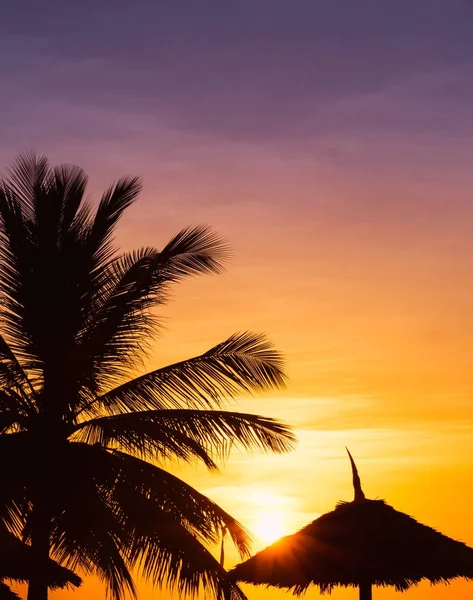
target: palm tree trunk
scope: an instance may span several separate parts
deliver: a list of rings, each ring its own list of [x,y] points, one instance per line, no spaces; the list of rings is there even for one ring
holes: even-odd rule
[[[362,600],[372,600],[372,587],[371,583],[361,583],[359,586],[359,599]]]
[[[47,576],[50,545],[50,520],[46,512],[42,510],[40,505],[36,503],[32,516],[31,539],[31,547],[34,558],[34,565],[30,577],[28,588],[27,600],[48,600],[48,580]]]

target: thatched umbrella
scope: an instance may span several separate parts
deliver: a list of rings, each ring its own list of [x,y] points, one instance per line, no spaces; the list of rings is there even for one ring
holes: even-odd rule
[[[22,542],[2,525],[0,525],[0,580],[9,579],[23,582],[27,582],[38,567],[31,551],[31,547]],[[81,584],[81,578],[72,571],[61,566],[51,559],[48,562],[45,574],[48,580],[48,584],[50,588],[62,588],[70,585],[76,587]],[[0,600],[11,598],[15,598],[15,594],[4,584],[0,582]]]
[[[403,591],[425,579],[433,583],[444,582],[457,577],[473,578],[473,549],[460,542],[447,537],[407,515],[397,511],[382,500],[368,500],[363,493],[355,463],[348,451],[352,467],[355,496],[353,502],[340,502],[333,511],[323,515],[293,535],[285,537],[234,568],[229,574],[237,581],[292,589],[295,594],[302,594],[311,583],[317,585],[322,592],[330,592],[334,586],[359,586],[360,600],[372,600],[372,585],[393,586],[398,590]]]

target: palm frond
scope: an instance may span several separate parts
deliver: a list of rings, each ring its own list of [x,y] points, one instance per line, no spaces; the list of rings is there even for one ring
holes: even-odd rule
[[[230,578],[225,570],[206,548],[188,531],[174,522],[166,527],[155,527],[149,522],[144,531],[137,530],[134,541],[129,551],[131,561],[138,565],[138,572],[146,579],[161,587],[166,586],[169,590],[195,597],[200,592],[210,593],[218,600],[247,600],[240,588]]]
[[[22,339],[25,333],[22,327],[22,321],[25,317],[23,302],[25,289],[31,291],[31,260],[32,252],[31,237],[26,225],[25,210],[17,196],[3,182],[0,186],[0,296],[2,301],[0,307],[0,317],[3,323],[3,332],[8,334],[13,351],[22,350],[28,347],[28,340]]]
[[[240,394],[283,388],[286,381],[282,357],[267,340],[264,335],[247,332],[234,335],[200,356],[159,369],[134,379],[98,397],[95,401],[107,410],[127,412],[137,410],[177,408],[207,408],[220,407],[226,399],[233,398]]]
[[[238,597],[240,590],[234,587],[219,564],[202,544],[211,541],[215,544],[222,529],[215,527],[215,523],[209,523],[209,515],[204,512],[196,523],[196,514],[189,520],[189,508],[183,509],[184,497],[178,503],[170,502],[165,490],[158,497],[149,494],[146,487],[137,488],[123,475],[117,480],[116,491],[117,505],[129,530],[132,534],[132,542],[127,544],[125,552],[128,560],[140,574],[160,587],[165,587],[194,595],[202,586],[208,592],[214,592],[218,598],[222,592],[225,597]],[[234,523],[231,531],[235,534]]]
[[[3,180],[2,187],[8,188],[18,204],[23,208],[23,214],[25,218],[32,218],[38,195],[42,195],[44,190],[45,182],[50,174],[51,170],[48,160],[46,156],[38,156],[33,152],[26,152],[17,156],[14,160],[11,166],[7,171],[7,178]]]
[[[105,472],[101,467],[100,456],[106,452],[94,447],[85,447],[79,444],[70,444],[67,448],[67,466],[72,472],[63,473],[63,486],[58,485],[54,487],[55,514],[51,536],[51,555],[62,564],[74,570],[78,569],[89,575],[94,575],[106,583],[108,591],[115,600],[120,600],[129,593],[135,596],[135,587],[129,567],[125,559],[125,549],[131,540],[114,503],[110,501],[110,488],[113,489],[116,473]]]
[[[120,179],[105,192],[102,197],[93,222],[88,233],[86,243],[90,254],[93,258],[93,262],[95,266],[95,270],[99,270],[104,267],[113,254],[114,250],[111,241],[115,226],[125,210],[135,201],[142,188],[141,180],[137,177],[126,177]]]
[[[60,206],[60,220],[57,233],[57,243],[61,245],[71,243],[71,249],[80,237],[80,234],[84,233],[87,223],[90,217],[90,208],[88,204],[84,203],[84,196],[88,182],[88,178],[82,169],[74,165],[64,165],[55,166],[51,172],[50,183],[48,194],[49,197],[56,197]]]
[[[226,572],[202,543],[209,542],[215,543],[222,530],[222,523],[215,523],[209,510],[215,511],[215,505],[175,478],[171,486],[178,495],[168,493],[169,487],[161,488],[161,493],[156,496],[157,489],[152,487],[135,487],[124,468],[115,488],[117,500],[124,521],[132,532],[132,542],[127,547],[127,560],[137,568],[139,574],[156,585],[194,596],[200,591],[211,592],[216,598],[244,599],[242,592],[229,578]],[[232,519],[228,526],[233,536],[240,537],[246,534]],[[197,501],[201,512],[194,515],[196,507],[189,500]]]
[[[100,534],[96,535],[87,527],[82,531],[78,528],[73,528],[63,519],[57,519],[57,525],[51,535],[53,556],[70,567],[73,565],[87,575],[94,576],[106,584],[108,593],[116,600],[120,600],[130,595],[136,597],[135,585],[116,538],[101,527]],[[80,510],[76,515],[79,519],[78,526],[86,524],[82,519],[82,513]]]
[[[217,469],[217,466],[209,453],[200,441],[182,431],[169,427],[164,423],[156,423],[151,419],[143,419],[139,422],[132,419],[126,423],[126,417],[136,416],[132,413],[115,417],[97,418],[83,423],[76,427],[72,439],[89,444],[99,444],[106,447],[119,449],[147,460],[179,459],[188,462],[196,459],[201,461],[210,469]]]
[[[0,487],[0,522],[4,523],[10,531],[18,537],[22,537],[25,518],[29,510],[31,500],[28,496],[28,487],[41,482],[41,475],[35,468],[32,457],[36,451],[34,437],[28,431],[13,431],[0,435],[0,479],[3,483]]]
[[[25,403],[23,398],[13,389],[0,389],[0,434],[18,430],[26,427],[28,422],[28,417],[30,413],[29,408]]]
[[[177,235],[173,237],[163,249],[161,255],[167,265],[167,279],[175,282],[191,275],[197,275],[205,273],[219,273],[223,271],[225,262],[231,257],[231,251],[229,245],[223,240],[221,236],[210,227],[203,225],[182,229]]]
[[[182,521],[186,523],[190,531],[212,545],[218,542],[223,528],[228,531],[232,540],[241,556],[248,556],[250,551],[251,537],[248,531],[236,520],[214,502],[177,477],[155,465],[116,450],[109,452],[110,460],[107,464],[110,472],[120,468],[115,490],[117,500],[128,494],[133,498],[133,502],[138,503],[139,497],[144,497],[154,502],[158,508],[179,516]]]
[[[5,389],[14,390],[18,393],[17,400],[19,404],[24,410],[32,407],[32,403],[30,400],[30,395],[35,395],[33,383],[28,377],[27,370],[23,367],[4,337],[0,333],[0,388]]]
[[[136,454],[149,459],[156,459],[173,457],[189,461],[196,458],[202,460],[208,467],[215,467],[214,458],[225,458],[233,446],[240,447],[246,450],[261,450],[279,453],[289,451],[293,448],[296,439],[290,428],[277,420],[256,415],[224,411],[184,410],[151,410],[92,419],[77,426],[76,439],[89,443],[99,443],[106,446],[116,446],[129,453]]]
[[[52,537],[53,557],[72,569],[79,568],[90,574],[96,574],[107,582],[117,599],[123,594],[127,580],[123,580],[126,571],[149,556],[160,562],[162,568],[169,564],[171,571],[179,557],[165,557],[165,542],[159,558],[155,552],[160,543],[155,537],[162,534],[165,538],[170,527],[182,539],[184,529],[192,538],[188,543],[217,543],[223,527],[227,528],[243,556],[248,555],[249,536],[242,526],[213,502],[165,470],[117,451],[107,451],[96,444],[70,443],[67,451],[69,468],[73,470],[74,477],[66,478],[63,487],[56,490],[59,496],[58,507],[63,505],[63,511],[54,518],[55,526]],[[213,563],[208,566],[209,573],[199,572],[203,567],[195,561],[195,575],[203,584],[207,577],[232,590],[234,586],[227,582],[224,570],[212,573]],[[184,570],[174,582],[176,571],[170,573],[169,585],[185,585],[188,571]],[[168,583],[166,578],[161,581],[154,579],[154,584]],[[156,561],[154,576],[159,576]],[[153,577],[150,565],[148,576]],[[149,535],[149,546],[145,543]],[[188,554],[189,561],[193,554]]]
[[[93,371],[102,374],[101,385],[127,372],[133,363],[133,359],[143,351],[147,340],[151,338],[156,321],[149,312],[150,305],[159,301],[156,292],[156,272],[159,268],[160,262],[159,252],[151,248],[145,248],[137,252],[128,253],[113,261],[102,271],[100,284],[92,296],[87,319],[77,341],[79,355],[84,357],[82,368],[83,372]]]
[[[217,233],[207,227],[202,226],[183,230],[169,242],[161,252],[151,248],[145,248],[140,251],[126,254],[112,261],[102,270],[100,281],[92,300],[87,323],[80,341],[84,354],[92,356],[95,371],[100,372],[106,384],[125,375],[146,350],[157,328],[158,322],[150,313],[151,307],[166,303],[170,284],[178,282],[186,277],[204,273],[219,272],[228,253],[228,246]],[[97,349],[101,349],[101,354],[97,354]]]
[[[19,158],[11,177],[3,182],[0,191],[0,276],[1,318],[13,352],[17,353],[19,361],[26,359],[33,372],[41,371],[45,361],[51,362],[54,346],[71,344],[80,314],[80,298],[83,291],[76,276],[83,274],[77,259],[80,248],[76,234],[71,233],[84,211],[79,211],[87,180],[82,170],[72,166],[64,166],[51,169],[46,162],[37,161],[34,156],[27,155]],[[65,340],[56,340],[52,345],[51,332],[54,327]]]
[[[123,597],[123,573],[132,567],[155,584],[187,593],[193,594],[203,587],[218,597],[243,598],[238,587],[230,581],[226,573],[201,542],[216,543],[223,527],[227,527],[244,555],[248,555],[248,534],[238,523],[214,503],[174,476],[159,468],[116,451],[108,452],[97,446],[73,442],[70,449],[72,464],[78,466],[80,475],[87,469],[88,479],[81,478],[79,488],[69,487],[62,492],[65,496],[61,501],[64,511],[56,518],[52,541],[53,557],[71,568],[79,568],[105,579],[115,598]],[[94,481],[93,487],[86,481]]]

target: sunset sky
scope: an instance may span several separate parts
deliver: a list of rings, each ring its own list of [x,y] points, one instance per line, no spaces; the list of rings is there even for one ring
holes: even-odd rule
[[[230,241],[235,253],[226,275],[202,278],[180,286],[164,314],[167,324],[146,367],[152,368],[202,352],[237,330],[265,331],[286,357],[290,383],[284,391],[238,402],[234,409],[278,417],[293,425],[300,441],[296,451],[284,457],[234,454],[217,476],[192,467],[174,469],[254,531],[263,533],[272,522],[287,534],[352,496],[350,467],[343,447],[348,446],[356,459],[367,496],[381,498],[444,533],[473,545],[473,124],[473,2],[469,0],[177,0],[4,1],[0,14],[0,170],[19,152],[29,148],[49,155],[52,162],[76,162],[90,174],[93,197],[120,175],[140,175],[144,181],[144,194],[124,220],[118,238],[122,247],[161,246],[184,225],[210,223]],[[408,599],[468,598],[473,594],[473,582],[434,587],[426,585],[406,593]],[[104,598],[103,588],[90,581],[77,593],[53,593],[54,600]],[[290,599],[291,595],[247,586],[249,600]],[[336,590],[333,600],[357,598],[356,590]],[[143,600],[169,596],[143,586]],[[393,590],[375,590],[375,599],[394,598]],[[228,567],[237,561],[228,547]],[[314,588],[305,597],[320,597]]]

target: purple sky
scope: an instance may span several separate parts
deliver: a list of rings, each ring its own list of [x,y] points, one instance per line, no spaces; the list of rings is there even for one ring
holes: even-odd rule
[[[236,270],[217,292],[228,299],[221,312],[236,319],[235,328],[255,326],[278,336],[280,324],[291,329],[291,314],[280,320],[281,306],[299,305],[298,314],[332,314],[330,322],[320,317],[327,336],[340,327],[339,342],[346,345],[359,308],[372,325],[375,313],[386,328],[396,317],[414,337],[410,327],[425,328],[420,334],[461,337],[470,318],[473,286],[472,191],[473,135],[473,2],[469,0],[245,0],[237,2],[150,1],[44,2],[8,2],[0,18],[0,72],[3,78],[0,99],[0,166],[6,165],[17,152],[29,148],[49,154],[53,162],[76,162],[90,174],[94,193],[119,176],[128,173],[144,176],[144,197],[124,222],[124,244],[157,244],[188,223],[209,222],[227,235],[236,250]],[[310,347],[320,333],[320,325],[293,331],[293,348]],[[243,311],[243,297],[265,298],[275,303],[274,320],[258,301]],[[208,294],[205,281],[200,298]]]
[[[413,210],[401,187],[414,181],[416,186],[428,183],[429,193],[417,194],[415,211],[438,210],[435,190],[471,186],[470,166],[473,158],[473,39],[471,32],[473,5],[470,0],[296,0],[245,0],[238,2],[160,2],[86,1],[73,3],[47,0],[40,2],[9,2],[3,7],[0,22],[0,69],[2,88],[0,99],[0,164],[3,168],[18,151],[32,148],[49,154],[53,161],[79,162],[94,178],[98,187],[126,171],[143,175],[148,190],[159,189],[166,199],[179,202],[179,195],[219,196],[219,204],[235,202],[221,189],[236,189],[245,182],[259,203],[285,204],[284,198],[298,190],[292,207],[297,213],[312,205],[318,212],[321,198],[314,199],[314,189],[342,198],[329,203],[336,219],[347,209],[377,220],[390,213],[392,183],[403,181],[394,202]],[[453,203],[464,209],[465,201],[458,188]],[[274,185],[260,189],[271,176]],[[238,203],[249,201],[239,192]]]
[[[471,118],[473,42],[471,31],[473,4],[468,0],[342,0],[318,1],[244,0],[240,2],[141,1],[63,2],[4,2],[0,24],[0,72],[2,77],[1,114],[1,156],[30,145],[60,147],[66,138],[80,144],[115,142],[140,147],[145,151],[169,151],[166,135],[175,134],[209,138],[222,142],[275,143],[291,148],[294,144],[326,154],[332,161],[351,161],[349,139],[359,136],[369,143],[386,136],[403,136],[436,146],[441,135],[466,144],[472,133]]]

